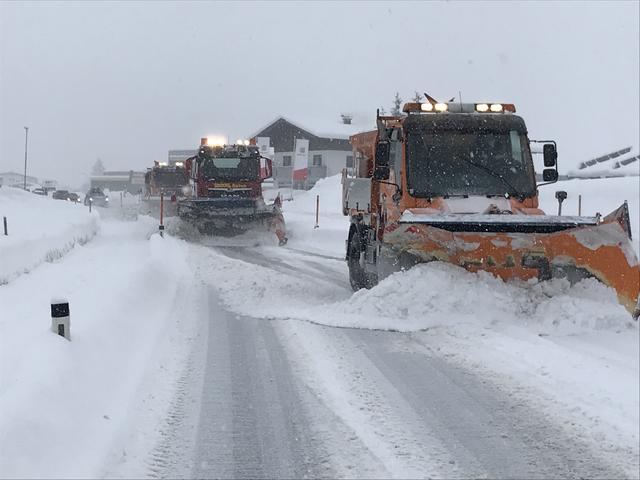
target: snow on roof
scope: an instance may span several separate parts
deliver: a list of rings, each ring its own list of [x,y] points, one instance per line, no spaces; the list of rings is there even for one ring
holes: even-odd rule
[[[600,157],[595,161],[583,162],[580,168],[572,170],[568,173],[570,177],[585,178],[612,177],[640,176],[640,155],[628,153],[631,149],[629,148],[624,155],[618,155],[612,158],[606,158],[607,156]]]
[[[350,136],[361,132],[375,129],[375,116],[368,117],[357,115],[352,116],[351,124],[347,124],[343,123],[341,116],[337,115],[334,119],[324,118],[306,118],[302,121],[293,120],[291,117],[280,116],[275,119],[251,135],[250,138],[256,137],[261,132],[272,125],[279,120],[282,119],[316,136],[324,138],[343,139],[347,140]]]

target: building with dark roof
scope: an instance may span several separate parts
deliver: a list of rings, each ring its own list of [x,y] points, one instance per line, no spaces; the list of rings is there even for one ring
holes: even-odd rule
[[[341,121],[318,123],[309,122],[310,126],[305,126],[284,117],[279,117],[250,136],[259,145],[265,146],[264,154],[269,147],[273,149],[274,177],[277,186],[281,187],[310,188],[318,179],[338,174],[346,167],[353,168],[353,152],[348,137],[368,128],[352,123],[352,117],[344,114]],[[304,183],[297,182],[293,185],[292,175],[295,155],[295,143],[297,139],[304,139],[309,141],[307,156],[308,177]],[[264,139],[263,143],[257,139]]]

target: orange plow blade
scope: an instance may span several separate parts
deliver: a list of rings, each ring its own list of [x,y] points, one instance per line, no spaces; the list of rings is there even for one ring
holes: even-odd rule
[[[506,280],[515,278],[547,280],[553,278],[566,278],[573,283],[585,278],[593,277],[614,289],[620,303],[637,319],[640,314],[640,266],[631,241],[628,213],[626,204],[604,218],[533,215],[440,214],[422,213],[416,210],[405,212],[396,224],[388,225],[384,234],[385,244],[391,249],[394,256],[410,258],[412,262],[445,261],[459,265],[471,271],[488,271]]]

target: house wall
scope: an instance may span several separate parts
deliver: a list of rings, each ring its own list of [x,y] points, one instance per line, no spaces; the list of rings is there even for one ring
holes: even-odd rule
[[[347,156],[353,156],[352,147],[348,140],[320,137],[297,126],[281,118],[259,132],[253,137],[270,137],[270,146],[274,148],[273,162],[274,166],[274,181],[282,187],[291,185],[291,168],[283,165],[284,156],[291,156],[291,166],[295,161],[294,143],[296,138],[309,140],[309,148],[307,162],[310,176],[304,185],[293,185],[297,188],[310,188],[318,179],[338,174],[346,167]],[[322,166],[313,166],[313,155],[322,155]]]
[[[322,154],[322,165],[326,167],[326,176],[332,176],[341,173],[342,169],[346,167],[347,156],[352,156],[353,154],[352,150],[347,151],[323,150],[316,151],[310,150],[308,162],[311,168],[313,161],[313,155]]]
[[[0,174],[0,176],[3,180],[4,185],[10,185],[18,184],[22,185],[24,181],[24,175],[13,172],[6,172]],[[27,175],[26,180],[28,184],[37,184],[39,180],[35,177]]]

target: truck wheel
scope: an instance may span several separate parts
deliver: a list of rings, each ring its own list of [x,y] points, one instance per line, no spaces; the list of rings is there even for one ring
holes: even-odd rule
[[[359,290],[363,288],[367,288],[366,273],[361,261],[361,252],[364,251],[360,237],[357,231],[354,232],[349,241],[348,258],[349,278],[352,289],[355,291]]]

